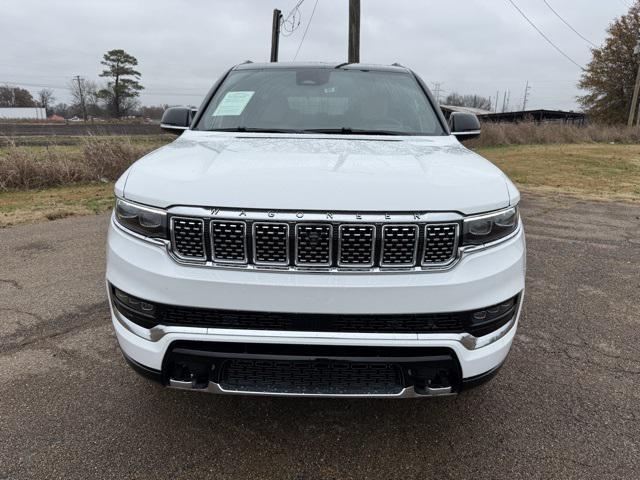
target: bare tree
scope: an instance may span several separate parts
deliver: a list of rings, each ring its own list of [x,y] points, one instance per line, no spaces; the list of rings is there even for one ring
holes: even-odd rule
[[[491,99],[477,95],[463,95],[456,93],[452,93],[446,97],[445,104],[448,105],[466,107],[477,108],[487,110],[491,110]]]
[[[55,97],[51,89],[43,88],[37,94],[38,100],[40,107],[45,109],[47,115],[52,105],[55,100]]]
[[[81,116],[92,115],[94,116],[99,113],[99,107],[97,107],[98,96],[97,95],[98,88],[96,82],[79,77],[77,77],[70,81],[68,86],[72,99],[72,103],[71,107]]]

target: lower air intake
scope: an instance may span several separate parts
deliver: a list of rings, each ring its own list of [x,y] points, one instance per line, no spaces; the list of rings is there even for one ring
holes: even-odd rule
[[[233,359],[223,363],[220,385],[223,389],[233,391],[279,393],[310,394],[396,394],[403,390],[401,369],[397,364],[385,363],[362,363],[325,360],[313,360],[305,361]]]

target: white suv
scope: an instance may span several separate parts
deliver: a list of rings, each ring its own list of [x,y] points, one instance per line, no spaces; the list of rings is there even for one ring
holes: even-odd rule
[[[525,238],[518,212],[519,191],[499,169],[457,141],[480,134],[476,116],[455,112],[447,122],[423,81],[405,67],[356,64],[256,64],[248,62],[230,69],[214,86],[197,112],[184,108],[168,109],[161,126],[182,136],[134,163],[115,184],[116,204],[108,234],[107,278],[113,324],[124,356],[137,371],[170,387],[226,394],[395,397],[417,397],[454,394],[491,378],[504,362],[515,334],[525,285]]]

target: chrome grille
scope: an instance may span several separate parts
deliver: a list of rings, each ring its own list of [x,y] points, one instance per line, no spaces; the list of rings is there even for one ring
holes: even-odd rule
[[[188,260],[201,260],[206,259],[206,254],[204,244],[204,221],[201,219],[174,217],[171,222],[171,227],[173,247],[174,252],[181,258]]]
[[[394,266],[398,267],[405,266],[412,266],[415,264],[419,233],[417,225],[385,225],[382,230],[382,251],[381,266]]]
[[[332,257],[332,226],[329,224],[298,224],[296,227],[296,252],[295,263],[299,266],[330,266]]]
[[[455,258],[456,252],[458,232],[458,224],[430,224],[425,227],[425,247],[422,265],[430,265],[445,264],[450,262]]]
[[[348,267],[371,267],[374,263],[375,233],[375,227],[372,225],[341,225],[339,239],[339,258],[338,265]]]
[[[253,225],[254,262],[258,265],[285,266],[289,264],[289,224],[260,222]]]
[[[460,227],[458,214],[451,214],[451,220],[444,214],[395,214],[373,213],[362,214],[350,213],[324,214],[320,213],[259,211],[241,211],[229,212],[216,209],[200,209],[201,216],[196,216],[196,207],[185,207],[170,218],[171,248],[175,260],[214,266],[225,266],[332,271],[424,270],[450,268],[458,257]],[[438,218],[431,221],[429,216]]]
[[[212,256],[214,262],[233,263],[247,263],[246,222],[216,221],[211,221],[211,234]]]

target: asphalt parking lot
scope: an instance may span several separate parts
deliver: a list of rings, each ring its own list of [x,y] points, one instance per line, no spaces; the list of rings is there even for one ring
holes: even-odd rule
[[[122,360],[111,328],[104,289],[104,242],[108,216],[80,217],[0,230],[0,479],[45,478],[219,478],[336,479],[359,478],[640,478],[640,205],[589,202],[561,197],[527,196],[523,202],[528,244],[527,292],[519,330],[507,363],[493,382],[457,397],[420,400],[271,399],[244,397],[223,397],[162,389],[137,376]]]

